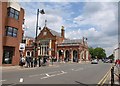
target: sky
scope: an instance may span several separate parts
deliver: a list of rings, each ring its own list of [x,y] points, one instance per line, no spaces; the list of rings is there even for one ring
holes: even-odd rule
[[[104,2],[99,0],[90,0],[92,1],[86,0],[64,0],[41,0],[34,0],[34,2],[31,0],[25,0],[24,2],[20,0],[19,0],[20,5],[25,9],[25,31],[25,35],[28,36],[35,37],[35,33],[37,14],[37,9],[44,9],[45,11],[45,15],[39,14],[39,26],[43,28],[45,25],[45,20],[47,20],[47,27],[56,31],[59,32],[61,31],[61,26],[64,26],[65,28],[65,36],[66,38],[75,39],[82,39],[82,37],[86,37],[88,39],[87,41],[89,46],[94,48],[97,47],[101,47],[104,49],[105,49],[107,56],[111,55],[112,54],[114,49],[118,43],[118,4],[117,0],[105,0]],[[38,33],[40,32],[39,30]]]

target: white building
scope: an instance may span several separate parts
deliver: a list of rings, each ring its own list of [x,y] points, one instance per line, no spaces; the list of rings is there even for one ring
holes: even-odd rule
[[[114,57],[115,57],[114,61],[117,61],[115,60],[120,59],[120,43],[118,46],[114,48],[113,53]]]

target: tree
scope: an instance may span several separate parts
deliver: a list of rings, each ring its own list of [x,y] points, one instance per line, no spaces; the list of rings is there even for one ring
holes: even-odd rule
[[[95,58],[94,53],[94,48],[90,47],[89,47],[89,52],[91,56],[92,59]]]
[[[101,59],[106,57],[106,54],[104,49],[102,48],[98,47],[94,49],[94,55],[97,56],[98,59]]]
[[[114,55],[112,54],[107,58],[114,60]]]
[[[106,57],[106,54],[104,49],[99,47],[95,48],[95,49],[91,47],[90,46],[89,51],[91,55],[91,58],[101,59]]]

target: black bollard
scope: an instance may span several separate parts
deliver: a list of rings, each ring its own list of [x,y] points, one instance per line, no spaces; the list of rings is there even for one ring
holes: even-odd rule
[[[111,70],[111,86],[115,85],[114,84],[114,67],[112,67]]]

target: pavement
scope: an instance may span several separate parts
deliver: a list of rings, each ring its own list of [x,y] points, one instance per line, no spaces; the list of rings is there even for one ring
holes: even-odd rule
[[[62,63],[53,63],[53,67],[51,63],[49,66],[40,67],[30,68],[18,68],[16,71],[15,67],[12,67],[13,71],[11,69],[9,73],[9,67],[8,70],[3,71],[2,76],[2,80],[0,81],[4,84],[12,84],[10,85],[19,84],[79,84],[79,86],[87,86],[93,84],[97,84],[104,76],[109,69],[110,69],[111,65],[109,63],[107,64],[100,63],[98,64],[82,63],[64,63],[60,62]],[[4,67],[3,69],[5,69]],[[20,71],[21,70],[23,71]]]
[[[118,69],[115,65],[114,67],[114,74],[115,72],[114,77],[114,85],[112,86],[116,85],[114,86],[120,86],[118,75]],[[106,78],[106,82],[103,84],[107,84],[111,86],[111,71],[110,69],[108,76]]]
[[[18,70],[29,69],[33,69],[38,67],[38,64],[37,67],[31,67],[27,68],[24,66],[22,67],[18,65],[16,66],[0,66],[0,70],[4,71],[7,70],[15,70],[13,69],[17,70],[18,68]],[[53,62],[53,64],[50,62],[45,64],[47,65],[45,66],[41,66],[41,68],[44,67],[56,67],[62,64],[66,64],[64,63],[70,64],[68,63],[73,64],[71,63],[75,64],[75,62]],[[84,62],[78,62],[81,64],[91,63],[88,61]]]

